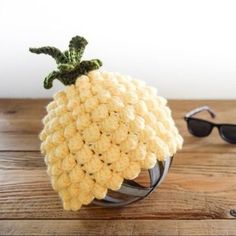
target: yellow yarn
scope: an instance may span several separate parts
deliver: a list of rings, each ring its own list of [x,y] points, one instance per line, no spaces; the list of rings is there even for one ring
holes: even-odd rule
[[[174,155],[182,146],[183,140],[178,131],[171,116],[171,111],[166,105],[166,100],[158,95],[155,89],[146,85],[141,81],[135,80],[127,76],[97,70],[91,72],[86,76],[80,76],[74,85],[67,86],[64,91],[60,91],[54,95],[54,99],[47,107],[48,114],[43,120],[44,128],[39,136],[42,142],[41,151],[46,155],[45,160],[54,190],[58,192],[63,202],[64,210],[78,210],[82,205],[86,205],[92,202],[94,198],[103,199],[106,195],[108,189],[119,190],[124,179],[133,179],[137,177],[142,169],[150,169],[155,165],[157,160],[163,161],[165,157]]]

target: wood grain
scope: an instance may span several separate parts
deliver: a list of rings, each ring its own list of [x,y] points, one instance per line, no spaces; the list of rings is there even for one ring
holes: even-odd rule
[[[56,218],[65,219],[157,219],[222,219],[233,218],[228,212],[232,209],[236,208],[236,191],[235,187],[236,179],[236,162],[235,153],[224,154],[224,159],[221,154],[203,153],[183,153],[176,155],[171,169],[165,181],[151,196],[144,200],[121,209],[108,209],[96,206],[83,207],[79,212],[73,212],[63,211],[59,198],[50,186],[49,179],[46,173],[46,167],[40,153],[36,152],[0,152],[0,219],[22,218],[34,219],[52,219]]]
[[[0,150],[5,151],[12,150],[19,151],[17,150],[25,151],[30,150],[35,151],[39,150],[40,143],[38,137],[39,132],[42,128],[41,120],[46,113],[45,108],[49,101],[50,100],[30,100],[22,99],[18,100],[4,99],[0,101]],[[216,122],[225,122],[236,123],[236,100],[222,101],[213,101],[201,100],[197,101],[177,100],[171,100],[169,104],[172,109],[174,118],[179,129],[185,140],[185,144],[182,152],[190,152],[194,149],[194,152],[218,152],[222,153],[229,152],[236,152],[236,148],[235,147],[224,142],[219,136],[218,132],[214,130],[212,135],[204,139],[200,139],[192,136],[188,133],[185,122],[183,119],[184,114],[194,108],[206,104],[213,108],[217,113],[217,117]],[[209,118],[206,113],[200,116]],[[225,106],[226,102],[228,106]]]
[[[185,221],[181,220],[158,220],[160,221],[152,220],[111,220],[107,221],[97,220],[53,220],[49,221],[45,220],[9,220],[8,222],[0,221],[0,229],[1,227],[0,235],[87,235],[119,235],[123,236],[128,235],[141,235],[145,236],[154,235],[168,236],[173,235],[184,235],[182,236],[199,235],[217,236],[222,235],[236,235],[236,221],[224,220],[202,220],[198,221],[194,220],[189,220]]]
[[[83,208],[78,212],[63,211],[60,200],[56,193],[52,190],[49,179],[46,173],[46,167],[42,156],[39,151],[39,145],[38,134],[42,127],[41,120],[45,113],[45,107],[49,100],[12,100],[6,99],[0,101],[0,234],[5,235],[41,235],[55,234],[62,235],[68,234],[75,235],[160,235],[236,235],[236,220],[230,213],[230,209],[236,209],[236,146],[225,143],[220,137],[216,130],[208,138],[200,139],[191,136],[188,132],[183,117],[185,113],[194,108],[206,104],[212,107],[218,114],[216,122],[225,122],[236,123],[236,101],[170,101],[169,103],[178,127],[185,140],[184,149],[175,156],[170,172],[166,179],[157,190],[146,199],[126,207],[117,209],[108,209],[92,205]],[[139,181],[145,182],[144,177],[140,176]],[[201,117],[208,118],[207,114],[202,114]]]

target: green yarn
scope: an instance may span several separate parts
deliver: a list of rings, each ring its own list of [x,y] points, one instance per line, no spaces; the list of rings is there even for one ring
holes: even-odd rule
[[[29,48],[30,52],[37,54],[46,54],[51,56],[55,59],[57,64],[62,63],[67,63],[68,61],[67,57],[58,49],[54,47],[46,46],[47,47],[33,48]]]
[[[72,38],[69,44],[69,55],[70,61],[76,64],[80,62],[82,56],[86,46],[88,44],[87,40],[82,37],[78,36],[76,36]]]
[[[44,83],[44,88],[49,89],[53,86],[53,82],[56,78],[65,85],[69,85],[74,84],[78,76],[86,74],[90,71],[100,68],[102,66],[102,62],[98,59],[94,59],[86,61],[81,61],[85,48],[88,43],[85,38],[78,36],[74,36],[70,41],[69,46],[69,50],[64,51],[63,53],[58,49],[54,47],[50,47],[30,48],[29,51],[33,53],[50,55],[52,57],[56,60],[58,70],[52,72],[45,78]]]

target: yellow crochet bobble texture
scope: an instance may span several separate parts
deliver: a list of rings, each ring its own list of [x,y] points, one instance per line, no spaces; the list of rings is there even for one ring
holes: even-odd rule
[[[41,150],[44,155],[53,189],[58,192],[62,200],[65,210],[78,210],[82,205],[86,205],[92,202],[94,198],[102,199],[106,196],[108,189],[117,190],[121,187],[124,179],[133,179],[137,177],[142,169],[146,170],[155,166],[157,160],[162,161],[165,157],[174,155],[182,146],[183,140],[178,131],[171,116],[171,111],[166,105],[166,100],[156,94],[156,90],[142,82],[123,75],[95,70],[86,75],[80,76],[76,81],[75,85],[66,86],[64,90],[55,94],[54,99],[47,107],[48,114],[43,120],[44,128],[40,135],[41,143]]]

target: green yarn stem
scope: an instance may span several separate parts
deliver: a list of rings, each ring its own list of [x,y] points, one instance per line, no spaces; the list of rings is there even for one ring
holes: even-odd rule
[[[51,88],[53,84],[53,80],[58,79],[60,80],[60,72],[56,71],[51,72],[45,79],[44,82],[44,88],[49,89]]]
[[[40,54],[46,54],[51,56],[55,59],[57,64],[62,63],[67,63],[68,61],[68,60],[64,54],[58,49],[54,47],[46,46],[47,47],[34,48],[30,48],[29,51],[33,53]]]
[[[57,68],[60,70],[58,71],[64,72],[65,71],[69,71],[67,72],[74,70],[74,65],[72,64],[67,63],[65,64],[59,64]]]
[[[76,36],[72,38],[69,44],[69,53],[70,61],[74,63],[75,64],[79,63],[83,55],[83,53],[87,44],[88,44],[87,40],[85,38],[78,36]]]
[[[69,85],[74,84],[78,76],[85,74],[93,70],[98,69],[102,66],[102,62],[98,59],[94,59],[86,61],[81,61],[85,48],[88,43],[85,38],[78,36],[74,36],[70,41],[69,46],[69,50],[64,51],[63,53],[58,49],[54,47],[50,47],[30,48],[30,52],[38,54],[44,54],[49,55],[56,60],[57,66],[58,71],[53,71],[45,78],[44,83],[44,88],[49,89],[53,86],[53,81],[56,79],[60,81],[65,85]]]

